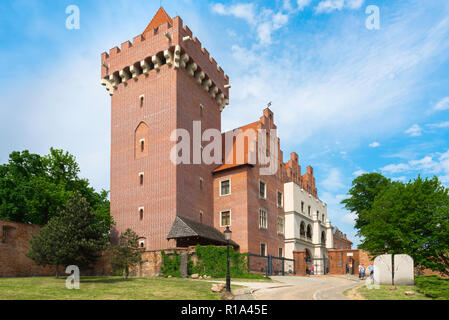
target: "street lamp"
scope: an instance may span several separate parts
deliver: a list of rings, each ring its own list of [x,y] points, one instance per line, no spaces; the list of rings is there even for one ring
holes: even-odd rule
[[[226,291],[229,293],[231,293],[230,271],[230,257],[229,246],[232,234],[232,232],[229,228],[229,226],[227,226],[225,231],[224,232],[225,239],[227,242],[227,266],[226,285]]]

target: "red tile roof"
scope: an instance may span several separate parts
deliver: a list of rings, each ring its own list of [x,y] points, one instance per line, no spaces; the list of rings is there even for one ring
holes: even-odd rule
[[[158,27],[163,24],[168,22],[168,23],[172,24],[172,20],[171,18],[166,12],[163,7],[160,7],[159,9],[143,33],[144,34],[151,30],[152,30]]]
[[[248,158],[248,145],[246,142],[244,145],[244,153],[245,151],[244,163],[237,163],[236,156],[236,142],[234,139],[233,152],[234,156],[233,157],[233,163],[231,164],[223,164],[218,167],[214,170],[213,169],[213,173],[217,173],[223,171],[240,167],[245,165],[249,165]],[[246,130],[247,130],[251,129],[257,131],[261,122],[262,121],[257,121],[238,128],[235,130],[241,130],[243,134]],[[225,133],[222,136],[224,142]]]

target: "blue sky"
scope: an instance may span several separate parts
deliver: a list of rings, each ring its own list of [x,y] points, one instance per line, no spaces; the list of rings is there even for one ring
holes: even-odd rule
[[[230,106],[223,112],[223,129],[227,130],[257,120],[268,102],[272,101],[285,161],[291,151],[297,151],[304,171],[307,165],[314,166],[320,198],[328,203],[330,220],[357,242],[353,228],[353,216],[339,205],[356,176],[364,172],[380,172],[391,178],[406,181],[419,175],[438,176],[449,186],[449,2],[445,0],[419,1],[341,0],[213,1],[163,1],[164,7],[171,16],[179,15],[230,77],[232,86]],[[100,54],[142,32],[160,5],[160,0],[107,1],[103,0],[70,1],[19,0],[0,2],[0,160],[3,164],[11,151],[27,149],[45,155],[51,146],[68,150],[78,158],[84,176],[98,189],[109,189],[110,121],[109,96],[100,84]],[[68,30],[65,26],[67,5],[76,5],[81,9],[80,30]],[[368,30],[364,24],[368,16],[365,12],[367,5],[377,5],[380,10],[380,30]]]

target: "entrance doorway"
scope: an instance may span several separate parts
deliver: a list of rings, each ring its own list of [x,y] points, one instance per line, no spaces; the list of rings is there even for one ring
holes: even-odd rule
[[[353,258],[349,258],[349,259],[346,263],[346,274],[349,274],[353,275],[355,274],[354,270],[355,272],[355,262]]]

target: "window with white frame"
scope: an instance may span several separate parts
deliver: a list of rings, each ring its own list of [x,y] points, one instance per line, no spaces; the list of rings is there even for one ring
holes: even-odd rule
[[[262,199],[266,199],[267,191],[266,184],[265,182],[260,180],[259,187],[259,197]]]
[[[227,210],[229,211],[222,211],[220,214],[220,219],[221,227],[231,226],[231,211]]]
[[[284,217],[282,215],[278,215],[277,222],[277,230],[278,234],[283,235],[284,233],[284,225],[285,225],[284,221]]]
[[[264,208],[260,208],[259,211],[259,228],[262,229],[267,229],[267,210]]]
[[[220,183],[220,196],[224,196],[232,194],[231,193],[231,182],[228,178],[227,180],[222,180]]]
[[[144,217],[144,208],[142,207],[140,208],[139,209],[139,219],[142,221]]]
[[[144,173],[142,172],[143,173],[139,173],[139,182],[142,187],[144,183]]]

